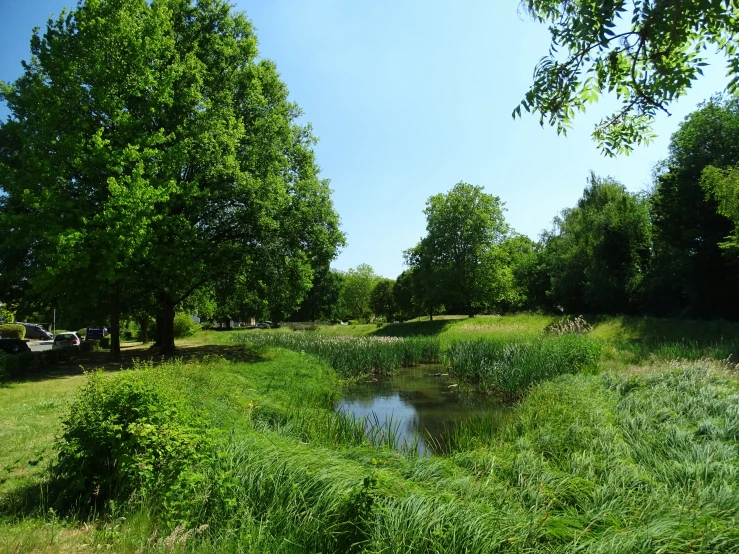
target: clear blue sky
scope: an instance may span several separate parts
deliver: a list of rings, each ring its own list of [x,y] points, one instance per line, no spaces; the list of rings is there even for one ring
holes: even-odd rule
[[[604,101],[576,119],[574,129],[565,139],[549,127],[542,129],[533,116],[513,121],[510,114],[527,89],[536,61],[546,53],[549,43],[547,30],[518,11],[519,1],[461,0],[455,2],[428,0],[349,2],[345,0],[240,0],[236,7],[245,10],[257,28],[261,55],[274,60],[295,101],[301,105],[320,140],[315,152],[324,176],[331,179],[334,201],[349,243],[333,265],[342,270],[367,262],[381,275],[393,278],[402,270],[402,250],[415,245],[425,232],[424,203],[430,195],[447,191],[460,180],[481,186],[507,203],[507,219],[514,229],[535,239],[561,209],[573,205],[581,195],[589,171],[615,177],[635,192],[650,187],[653,164],[666,156],[669,137],[684,116],[700,102],[726,86],[724,62],[711,66],[691,93],[672,107],[673,117],[661,116],[657,123],[658,140],[628,157],[602,158],[590,137],[592,126],[614,106]],[[44,25],[49,16],[77,3],[66,0],[0,0],[0,79],[11,81],[21,73],[20,59],[28,59],[31,28]]]

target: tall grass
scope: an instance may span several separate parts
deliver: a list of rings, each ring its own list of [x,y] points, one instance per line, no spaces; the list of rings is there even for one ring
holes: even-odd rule
[[[569,334],[566,335],[514,340],[498,340],[484,339],[452,342],[445,352],[445,362],[458,377],[477,386],[482,390],[494,392],[509,397],[536,382],[566,373],[575,373],[595,366],[600,356],[600,343],[584,336]]]
[[[350,377],[373,373],[386,374],[402,367],[410,367],[423,363],[439,363],[441,359],[441,345],[438,339],[429,337],[404,338],[392,337],[358,337],[324,336],[299,332],[292,333],[265,333],[241,335],[236,339],[260,347],[268,346],[286,348],[294,351],[312,354],[329,364],[340,375]]]

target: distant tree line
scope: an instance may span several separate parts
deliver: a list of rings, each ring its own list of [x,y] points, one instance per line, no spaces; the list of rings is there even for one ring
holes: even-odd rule
[[[377,277],[366,264],[346,273],[328,271],[316,283],[310,314],[319,318],[402,319],[446,313],[467,314],[537,310],[551,312],[602,314],[645,314],[674,317],[739,319],[739,99],[714,97],[685,119],[671,139],[668,156],[656,169],[652,189],[634,194],[612,178],[589,175],[581,200],[555,217],[551,228],[534,241],[511,230],[504,219],[504,205],[499,197],[484,193],[483,188],[459,182],[449,193],[432,196],[426,203],[427,232],[417,245],[405,251],[406,269],[394,281]]]

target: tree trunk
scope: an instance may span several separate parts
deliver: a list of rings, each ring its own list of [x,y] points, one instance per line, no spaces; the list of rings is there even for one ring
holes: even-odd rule
[[[161,306],[156,314],[155,318],[156,326],[156,334],[154,346],[156,348],[160,348],[162,345],[162,340],[163,318]]]
[[[110,306],[111,318],[110,343],[111,349],[111,353],[113,360],[120,360],[120,304],[119,300],[120,290],[120,286],[116,285],[113,289]]]
[[[165,297],[161,306],[161,324],[158,328],[157,331],[161,338],[160,351],[165,354],[172,354],[175,352],[174,335],[175,304],[170,297]]]
[[[149,341],[149,319],[148,314],[144,316],[139,318],[138,322],[140,330],[140,339],[142,343],[147,344]]]

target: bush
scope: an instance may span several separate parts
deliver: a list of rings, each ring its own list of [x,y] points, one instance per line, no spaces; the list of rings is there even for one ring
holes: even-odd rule
[[[4,382],[8,380],[9,376],[8,372],[6,368],[6,360],[7,356],[4,351],[0,351],[0,383]]]
[[[72,403],[68,417],[63,423],[63,432],[56,444],[59,456],[51,471],[63,487],[63,498],[73,503],[90,501],[94,504],[112,499],[128,499],[135,493],[163,501],[171,489],[182,487],[182,479],[197,481],[191,478],[209,454],[213,438],[205,421],[188,401],[175,365],[155,369],[151,364],[132,371],[126,371],[112,377],[106,377],[100,371],[91,373]]]
[[[27,352],[5,357],[5,371],[7,378],[17,378],[32,374],[38,373],[44,363],[42,356],[45,352],[41,353]]]
[[[4,324],[0,326],[0,337],[5,338],[25,339],[26,330],[25,326],[17,324]]]
[[[184,338],[189,337],[195,334],[197,327],[190,316],[184,313],[177,313],[174,319],[173,333],[175,338]]]
[[[77,331],[77,335],[81,338],[84,339],[86,336],[86,328],[82,328]]]
[[[103,349],[100,344],[100,340],[89,339],[91,340],[86,340],[81,343],[79,347],[79,350],[81,353],[96,352],[102,351]]]
[[[102,337],[99,342],[100,347],[103,349],[110,349],[110,336],[108,335],[109,336]]]

